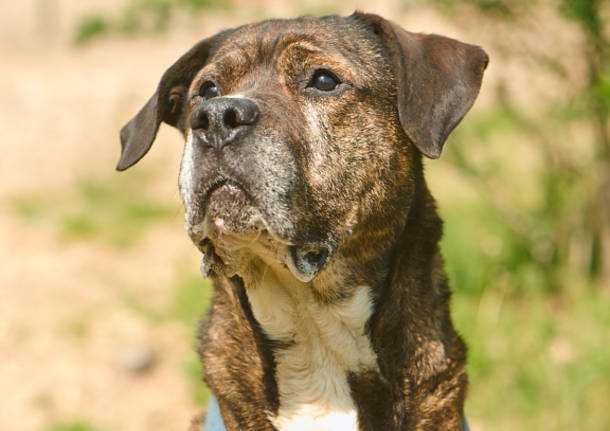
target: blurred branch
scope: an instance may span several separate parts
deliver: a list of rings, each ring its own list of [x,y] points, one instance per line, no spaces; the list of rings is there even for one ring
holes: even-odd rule
[[[583,50],[586,57],[588,69],[588,85],[585,90],[588,98],[592,115],[591,122],[596,134],[596,160],[594,174],[596,179],[598,194],[591,203],[591,219],[595,240],[592,253],[591,271],[595,274],[599,273],[603,285],[610,286],[610,123],[609,119],[610,105],[610,44],[606,36],[605,23],[602,17],[602,2],[598,0],[561,0],[560,10],[567,17],[577,22],[586,36],[586,45]]]

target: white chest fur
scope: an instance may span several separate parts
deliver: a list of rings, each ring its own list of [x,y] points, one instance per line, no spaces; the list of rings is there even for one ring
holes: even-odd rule
[[[270,340],[290,342],[289,346],[275,352],[276,372],[280,401],[278,414],[270,419],[279,431],[328,431],[342,430],[349,431],[358,429],[357,412],[347,380],[347,373],[377,368],[376,356],[365,333],[365,325],[372,312],[372,303],[368,286],[358,287],[352,296],[336,304],[321,304],[315,301],[310,287],[290,280],[284,283],[279,279],[267,276],[263,283],[247,291],[254,315]]]

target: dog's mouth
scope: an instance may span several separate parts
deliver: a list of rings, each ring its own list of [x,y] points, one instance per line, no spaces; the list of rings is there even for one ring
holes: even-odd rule
[[[312,281],[315,277],[326,265],[330,258],[332,251],[327,247],[290,246],[286,249],[284,265],[293,275],[298,280],[305,283]],[[206,237],[197,244],[198,248],[202,253],[202,258],[200,268],[202,275],[205,277],[209,276],[211,272],[220,273],[225,269],[225,261],[216,253],[216,249],[210,239]]]
[[[220,233],[246,237],[257,231],[255,220],[259,211],[256,207],[255,201],[246,187],[242,183],[230,178],[220,178],[211,183],[200,198],[195,220],[191,220],[191,224],[203,224],[205,232],[212,237],[216,233]]]
[[[204,276],[208,276],[211,272],[227,274],[227,263],[233,261],[232,256],[247,249],[258,250],[253,253],[275,250],[270,253],[266,253],[292,273],[295,278],[304,283],[310,282],[327,264],[335,248],[326,245],[298,244],[277,235],[256,207],[255,201],[242,183],[231,178],[219,178],[206,187],[201,199],[199,216],[196,222],[187,223],[187,229],[191,238],[202,254],[201,271]]]
[[[207,211],[211,201],[215,199],[221,199],[236,200],[244,197],[251,202],[251,198],[244,187],[240,182],[227,178],[221,178],[214,181],[211,185],[207,187],[202,200],[204,204],[203,211]]]
[[[288,256],[286,256],[286,265],[293,275],[301,282],[310,282],[326,265],[332,252],[329,247],[325,246],[316,247],[308,246],[291,246],[288,251]]]
[[[258,211],[255,206],[254,200],[242,183],[234,179],[225,177],[220,177],[201,186],[197,192],[191,194],[192,199],[185,199],[186,214],[185,219],[185,227],[190,237],[196,245],[205,238],[209,238],[213,241],[222,237],[230,236],[237,240],[241,237],[245,238],[257,232],[258,227],[256,221]]]

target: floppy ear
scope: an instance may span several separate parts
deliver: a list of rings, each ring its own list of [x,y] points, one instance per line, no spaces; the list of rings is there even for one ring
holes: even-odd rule
[[[379,36],[392,64],[397,83],[397,102],[400,122],[407,136],[424,155],[431,158],[438,158],[447,137],[472,106],[480,89],[482,77],[489,60],[487,55],[480,47],[467,44],[442,36],[407,32],[396,24],[373,14],[364,14],[356,12],[355,17],[371,25],[375,33]]]
[[[162,121],[184,132],[184,125],[181,120],[189,86],[196,73],[206,64],[213,51],[224,32],[213,37],[200,41],[174,63],[163,75],[154,94],[135,116],[121,129],[120,136],[122,151],[116,170],[122,171],[137,163],[149,150],[156,136],[159,126]]]

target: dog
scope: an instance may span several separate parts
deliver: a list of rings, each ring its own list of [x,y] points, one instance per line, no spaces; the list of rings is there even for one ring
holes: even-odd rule
[[[212,306],[201,326],[199,351],[203,364],[205,380],[215,396],[227,430],[461,430],[467,385],[465,345],[453,328],[449,308],[450,293],[438,244],[443,227],[423,175],[423,157],[438,158],[447,137],[474,104],[489,57],[481,48],[438,35],[412,33],[377,15],[356,12],[349,16],[305,17],[287,20],[269,20],[228,30],[201,41],[177,60],[163,75],[153,96],[121,131],[122,152],[117,170],[126,170],[146,155],[162,122],[181,130],[185,140],[178,185],[185,208],[185,229],[202,254],[201,271],[215,282]]]

